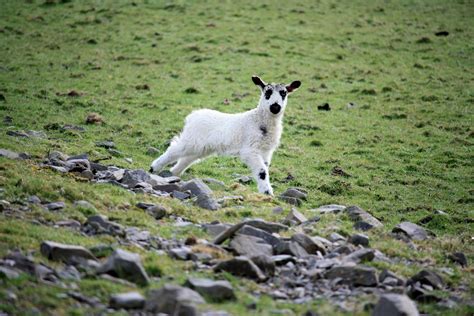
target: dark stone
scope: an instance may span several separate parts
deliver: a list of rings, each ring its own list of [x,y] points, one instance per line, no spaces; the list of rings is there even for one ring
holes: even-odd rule
[[[96,146],[98,147],[107,148],[105,149],[115,148],[116,146],[114,142],[112,141],[98,141],[100,142],[96,142]]]
[[[136,169],[138,170],[126,170],[121,181],[121,183],[126,185],[130,188],[134,188],[138,183],[142,182],[146,182],[150,181],[151,177],[148,173],[141,169]]]
[[[368,287],[377,286],[378,282],[377,273],[376,269],[359,265],[343,265],[339,266],[336,266],[327,271],[324,275],[324,277],[330,279],[341,278],[342,282],[354,286],[366,286]]]
[[[455,263],[457,263],[461,265],[463,267],[467,267],[468,265],[468,263],[467,258],[465,254],[461,252],[454,252],[448,256],[449,259]]]
[[[424,284],[432,286],[435,289],[443,289],[444,287],[444,282],[441,276],[434,272],[429,270],[423,270],[419,272],[419,273],[412,277],[408,280],[408,284],[416,284],[414,283],[419,282],[423,285]]]
[[[205,209],[215,211],[213,210],[217,210],[221,207],[220,206],[214,198],[210,195],[203,193],[204,194],[199,194],[197,197],[196,204],[200,207]]]
[[[296,208],[291,208],[290,212],[284,220],[283,223],[286,224],[293,224],[299,225],[307,221],[308,220],[303,214],[296,210]]]
[[[214,268],[214,271],[218,272],[221,271],[225,271],[237,276],[241,276],[248,277],[254,279],[258,281],[265,281],[267,278],[257,265],[253,263],[250,259],[244,256],[239,256],[233,258],[229,260],[219,262]]]
[[[362,231],[367,231],[375,227],[375,226],[370,223],[363,221],[357,221],[353,226],[354,229]]]
[[[392,231],[394,233],[402,233],[414,240],[424,240],[428,238],[428,234],[425,229],[413,223],[407,222],[403,222],[394,227]]]
[[[343,261],[346,262],[352,262],[357,263],[369,261],[371,261],[375,258],[374,250],[366,248],[362,248],[364,249],[359,249],[351,253],[345,257],[344,257]]]
[[[415,304],[410,298],[405,295],[395,294],[383,294],[374,309],[371,316],[418,316],[419,313]]]
[[[184,247],[174,248],[170,249],[168,253],[170,257],[180,260],[190,260],[190,256],[192,252],[190,248],[183,246]]]
[[[319,251],[322,255],[326,255],[326,250],[324,245],[320,242],[318,240],[314,240],[305,234],[299,233],[292,235],[291,240],[299,244],[299,245],[305,249],[308,254],[315,254]]]
[[[352,221],[356,222],[359,221],[363,221],[377,228],[383,226],[383,225],[380,221],[364,210],[360,208],[357,206],[349,206],[345,211],[348,215]]]
[[[177,184],[173,183],[169,184],[158,184],[153,186],[153,189],[159,191],[168,192],[166,193],[171,193],[174,191],[179,191],[181,190],[181,186]]]
[[[257,237],[246,235],[236,234],[232,239],[229,245],[240,255],[244,255],[250,257],[257,256],[261,254],[270,256],[273,255],[273,247],[267,243],[262,239]]]
[[[303,258],[308,256],[308,254],[306,250],[296,242],[292,241],[281,241],[275,249],[276,254],[285,254],[294,256],[298,258]]]
[[[213,193],[211,189],[200,179],[196,178],[184,183],[181,187],[182,192],[183,191],[191,191],[192,196],[198,196],[202,194],[208,195],[212,195]]]
[[[213,301],[220,302],[227,300],[233,300],[236,298],[233,289],[232,285],[227,281],[223,280],[216,281],[208,279],[194,278],[189,278],[184,285],[194,290],[205,297]]]
[[[126,293],[114,294],[110,297],[109,306],[115,309],[143,309],[145,302],[145,298],[138,292],[128,292]]]
[[[160,205],[154,205],[147,208],[146,211],[149,214],[157,220],[164,218],[167,214],[166,208]]]
[[[290,188],[281,194],[279,198],[284,201],[288,203],[293,205],[300,206],[302,203],[302,201],[307,199],[307,193],[297,188]]]
[[[42,255],[51,260],[68,262],[74,259],[72,258],[74,257],[88,259],[96,260],[96,259],[89,250],[81,246],[78,246],[62,244],[50,241],[45,241],[41,243],[40,249]]]
[[[287,226],[277,223],[269,222],[259,219],[252,219],[250,220],[246,220],[232,226],[228,229],[224,231],[215,238],[214,243],[216,244],[220,244],[232,236],[241,228],[245,225],[247,225],[261,229],[266,231],[270,233],[277,233],[282,230],[287,230],[288,228]]]
[[[200,294],[188,288],[175,285],[168,284],[159,289],[153,289],[149,291],[145,304],[145,311],[153,313],[163,313],[168,315],[185,316],[198,316],[199,314],[195,306],[197,304],[206,303]]]
[[[53,202],[45,205],[45,206],[47,209],[52,211],[57,210],[63,209],[65,207],[65,203],[63,202]]]
[[[118,236],[125,237],[125,231],[122,225],[116,223],[108,220],[107,216],[99,215],[94,215],[89,217],[84,225],[83,231],[88,235],[103,234],[108,234],[114,236]]]
[[[117,249],[98,270],[98,274],[106,273],[116,277],[122,278],[140,285],[146,285],[150,282],[148,276],[141,263],[140,255],[133,253],[121,249]]]
[[[353,234],[349,239],[349,242],[357,246],[360,245],[361,245],[365,247],[369,246],[369,239],[367,235],[361,234],[355,233],[357,234]]]
[[[272,257],[265,255],[261,254],[263,255],[259,255],[251,257],[252,262],[256,264],[264,274],[268,276],[272,276],[275,274],[276,266],[276,265]]]
[[[268,244],[274,247],[278,245],[280,241],[279,238],[278,238],[267,232],[261,229],[249,225],[245,225],[237,231],[237,234],[252,236],[257,237],[262,239]]]
[[[382,283],[385,283],[385,280],[390,279],[396,280],[396,281],[395,285],[399,286],[403,286],[406,284],[406,280],[404,278],[400,277],[394,273],[386,269],[384,269],[380,275],[379,277],[379,281]]]

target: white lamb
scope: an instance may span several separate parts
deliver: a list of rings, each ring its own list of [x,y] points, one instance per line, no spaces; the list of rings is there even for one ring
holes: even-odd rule
[[[279,146],[282,130],[282,119],[287,103],[287,94],[291,93],[301,86],[301,81],[293,81],[290,85],[278,84],[267,84],[257,76],[253,76],[252,80],[262,91],[258,107],[243,113],[229,114],[207,109],[194,111],[186,117],[185,125],[181,134],[173,139],[169,147],[163,155],[153,161],[149,172],[157,172],[169,164],[177,161],[170,171],[175,175],[179,175],[183,172],[193,163],[212,154],[238,156],[251,170],[257,182],[259,193],[273,195],[273,190],[270,183],[268,170],[274,150]]]

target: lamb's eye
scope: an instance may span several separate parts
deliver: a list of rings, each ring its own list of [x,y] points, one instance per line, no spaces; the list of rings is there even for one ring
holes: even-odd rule
[[[282,90],[279,92],[283,100],[284,98],[285,100],[285,98],[287,94],[288,93],[284,90]]]
[[[272,89],[270,89],[266,91],[265,94],[265,98],[268,100],[271,96],[273,92]]]

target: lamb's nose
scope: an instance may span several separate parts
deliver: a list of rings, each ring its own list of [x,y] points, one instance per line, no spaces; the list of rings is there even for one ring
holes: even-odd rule
[[[276,114],[278,114],[280,112],[281,108],[281,106],[277,103],[275,103],[271,105],[270,108],[271,113]]]

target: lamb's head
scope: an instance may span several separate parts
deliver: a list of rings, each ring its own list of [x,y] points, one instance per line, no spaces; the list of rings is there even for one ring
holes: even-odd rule
[[[265,83],[262,79],[257,76],[253,76],[252,79],[255,85],[259,87],[262,93],[260,99],[258,107],[263,110],[273,114],[274,116],[280,115],[284,112],[287,102],[287,95],[293,92],[298,89],[302,82],[299,81],[293,81],[290,85],[270,83],[272,84]]]

